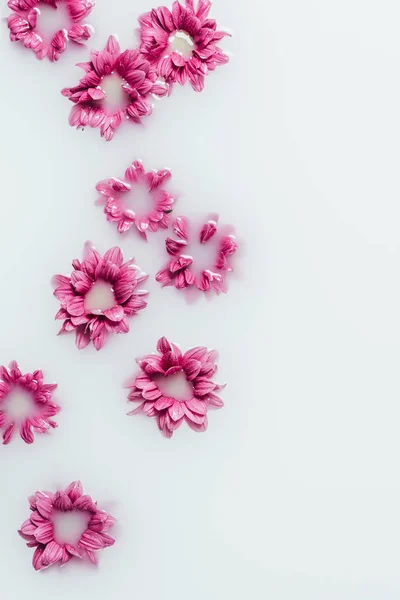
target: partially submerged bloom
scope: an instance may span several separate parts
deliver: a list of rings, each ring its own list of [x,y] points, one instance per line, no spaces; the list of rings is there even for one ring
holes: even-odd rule
[[[135,123],[140,123],[143,117],[152,114],[151,96],[164,96],[167,92],[167,87],[157,83],[157,76],[155,70],[144,56],[137,50],[127,50],[121,53],[120,46],[115,36],[110,36],[103,51],[91,51],[91,61],[77,64],[86,72],[76,87],[62,89],[62,94],[75,104],[70,115],[69,124],[78,128],[88,126],[94,128],[100,127],[100,133],[107,141],[111,140],[116,130],[121,124],[123,120],[129,120]]]
[[[205,76],[218,66],[227,63],[230,58],[218,47],[218,43],[228,34],[218,30],[216,21],[208,18],[211,5],[210,0],[199,0],[195,9],[195,0],[185,0],[184,4],[178,1],[174,2],[171,10],[164,6],[154,9],[140,17],[139,21],[140,25],[141,51],[146,58],[156,67],[158,75],[164,77],[165,81],[172,84],[176,82],[183,86],[188,79],[194,90],[199,92],[203,89]]]
[[[123,234],[135,226],[145,240],[147,231],[154,232],[161,228],[168,228],[169,214],[172,210],[175,199],[164,189],[164,185],[171,177],[170,171],[165,169],[157,171],[145,172],[142,163],[135,160],[126,170],[124,179],[112,178],[98,183],[96,189],[102,196],[96,203],[104,205],[104,212],[108,221],[115,222],[118,226],[118,231]],[[130,196],[133,200],[130,205]],[[145,205],[139,206],[144,201]]]
[[[0,365],[0,429],[4,429],[3,438],[3,444],[9,444],[14,433],[18,430],[21,437],[27,444],[32,444],[34,440],[34,433],[45,433],[58,426],[52,418],[60,411],[60,406],[53,401],[52,396],[58,384],[44,384],[43,372],[39,369],[31,373],[22,374],[16,361],[12,361],[8,368]]]
[[[39,60],[47,56],[50,61],[57,61],[61,55],[67,48],[69,41],[82,44],[91,37],[93,30],[91,26],[81,22],[90,14],[96,0],[63,0],[68,18],[65,27],[57,31],[49,38],[41,32],[40,23],[40,6],[49,6],[57,10],[61,0],[8,0],[8,6],[13,12],[7,18],[11,41],[21,41],[25,47],[33,50]]]
[[[86,347],[92,341],[96,349],[100,350],[103,346],[109,333],[125,333],[129,332],[128,318],[147,306],[146,298],[149,292],[137,288],[148,278],[131,259],[124,263],[121,249],[117,247],[110,248],[103,258],[91,244],[87,243],[85,247],[85,255],[82,262],[76,259],[72,262],[73,270],[70,276],[57,275],[52,279],[56,287],[54,294],[61,304],[61,308],[55,318],[64,321],[60,333],[72,331],[76,331],[76,344],[79,349]]]
[[[106,512],[97,508],[97,503],[92,500],[90,496],[84,495],[81,483],[77,481],[70,484],[64,491],[50,492],[38,491],[29,498],[31,513],[30,518],[23,523],[18,533],[27,542],[27,546],[35,549],[33,556],[32,563],[35,570],[40,570],[58,563],[62,566],[74,558],[82,559],[88,557],[93,563],[97,563],[97,551],[113,545],[115,540],[107,533],[116,521],[113,517]],[[84,524],[81,531],[76,540],[72,540],[69,534],[64,537],[58,532],[56,519],[60,516],[62,517],[73,515],[79,516]]]
[[[195,347],[182,354],[178,347],[163,337],[158,342],[157,346],[158,354],[152,354],[136,359],[141,371],[126,386],[132,390],[128,397],[129,401],[140,404],[128,415],[132,415],[142,412],[149,417],[155,417],[159,428],[166,437],[171,438],[174,431],[186,422],[193,431],[202,432],[207,429],[208,421],[207,413],[209,408],[223,408],[223,403],[217,393],[225,387],[217,384],[212,379],[218,369],[216,363],[217,353],[204,347]]]

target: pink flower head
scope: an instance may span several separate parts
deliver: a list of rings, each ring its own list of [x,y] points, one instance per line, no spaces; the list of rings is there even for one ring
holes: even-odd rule
[[[195,431],[202,432],[207,429],[208,422],[207,413],[209,408],[223,408],[223,402],[216,393],[225,387],[214,383],[212,379],[217,370],[216,360],[218,354],[203,347],[197,347],[189,350],[183,355],[177,346],[171,343],[164,337],[158,341],[157,348],[159,355],[151,354],[136,360],[142,372],[133,378],[127,387],[132,389],[127,399],[132,402],[139,403],[138,407],[128,414],[132,415],[143,411],[147,416],[156,418],[159,428],[166,437],[170,438],[175,430],[185,422]]]
[[[109,333],[127,333],[130,329],[126,318],[134,315],[147,305],[146,298],[149,292],[136,288],[149,277],[134,264],[133,258],[123,263],[123,255],[121,249],[114,247],[107,251],[103,258],[94,247],[87,243],[85,247],[85,257],[82,262],[76,259],[72,262],[73,270],[70,276],[56,275],[53,280],[56,287],[54,294],[61,304],[61,308],[57,314],[55,319],[64,320],[60,333],[76,330],[76,344],[79,349],[86,347],[91,341],[98,351],[102,348]]]
[[[93,563],[97,564],[96,552],[102,549],[113,545],[115,540],[107,533],[116,520],[106,512],[97,508],[97,503],[92,500],[90,496],[84,495],[81,483],[77,481],[72,483],[63,491],[58,491],[54,493],[38,491],[29,498],[31,513],[30,518],[24,522],[18,532],[30,548],[35,548],[32,563],[35,570],[40,570],[57,563],[64,565],[73,558],[83,558],[88,557]],[[58,537],[54,520],[57,515],[64,516],[68,513],[79,513],[85,523],[86,527],[76,543],[69,543]]]
[[[186,217],[178,217],[173,224],[173,229],[178,239],[166,238],[166,249],[171,258],[167,265],[157,273],[156,279],[162,286],[173,285],[179,290],[183,290],[195,287],[202,292],[214,291],[218,293],[227,291],[225,279],[226,273],[233,270],[230,259],[237,250],[238,245],[233,234],[219,233],[216,215],[202,226],[199,235],[199,244],[212,246],[215,254],[212,264],[207,268],[196,271],[196,267],[194,259],[190,252],[191,227]]]
[[[87,126],[95,128],[100,127],[100,133],[107,141],[111,140],[116,130],[125,118],[136,123],[140,123],[143,116],[149,116],[152,112],[151,95],[162,96],[167,93],[167,88],[156,83],[157,77],[155,70],[144,56],[137,50],[127,50],[121,53],[119,44],[115,36],[110,36],[104,51],[91,51],[91,61],[77,64],[86,72],[76,87],[62,89],[62,94],[71,100],[75,105],[70,113],[69,124],[78,128]]]
[[[158,75],[164,77],[167,83],[177,83],[184,85],[188,79],[194,90],[199,92],[203,89],[205,76],[218,66],[227,63],[229,58],[217,45],[220,40],[228,34],[217,30],[216,21],[208,18],[211,5],[210,0],[199,0],[195,9],[195,0],[186,0],[184,5],[178,1],[174,2],[171,10],[165,6],[154,9],[139,18],[141,43],[140,49],[144,56],[156,67]]]
[[[96,189],[102,196],[97,203],[104,204],[104,212],[108,221],[117,223],[119,232],[123,234],[135,226],[145,240],[147,231],[155,232],[160,228],[168,228],[169,214],[172,210],[175,200],[162,186],[171,178],[170,170],[151,171],[146,173],[140,161],[134,161],[126,170],[124,180],[113,178],[98,183]],[[146,194],[146,200],[150,205],[142,211],[135,208],[135,200],[136,190],[139,194],[144,190]],[[133,209],[129,207],[127,200],[132,191]]]
[[[16,361],[12,361],[8,368],[0,365],[0,428],[4,429],[3,438],[3,445],[9,444],[17,427],[19,427],[20,437],[28,444],[32,444],[34,440],[33,430],[37,433],[44,433],[58,426],[51,418],[60,411],[60,406],[52,401],[53,392],[57,388],[57,384],[45,384],[43,380],[43,372],[39,369],[32,373],[22,374]]]
[[[35,52],[38,59],[42,59],[47,56],[50,61],[57,61],[66,49],[69,41],[82,44],[92,36],[93,28],[89,25],[81,23],[89,14],[95,4],[95,0],[8,0],[8,6],[13,12],[7,19],[11,41],[21,41],[26,48],[30,48]],[[60,1],[64,3],[69,18],[65,28],[58,31],[48,40],[40,31],[40,5],[47,5],[57,10]]]

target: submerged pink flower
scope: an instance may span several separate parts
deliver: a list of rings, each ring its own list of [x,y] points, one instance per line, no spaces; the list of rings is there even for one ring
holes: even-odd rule
[[[127,399],[132,402],[139,403],[138,407],[128,414],[132,415],[142,412],[148,416],[157,418],[159,428],[166,437],[170,438],[175,430],[185,422],[195,431],[202,432],[207,429],[208,422],[207,413],[209,408],[223,408],[223,402],[216,393],[225,387],[214,383],[212,379],[217,370],[216,360],[218,354],[203,347],[195,347],[182,354],[178,347],[164,337],[159,340],[157,345],[158,355],[153,354],[137,359],[141,372],[128,383],[127,387],[132,389]]]
[[[92,36],[93,28],[89,25],[81,23],[88,16],[95,4],[95,0],[8,0],[8,6],[13,12],[7,19],[11,41],[21,41],[26,48],[30,48],[35,52],[38,59],[42,59],[47,56],[50,61],[57,61],[61,55],[66,49],[69,41],[82,44]],[[49,39],[40,32],[40,6],[45,5],[58,9],[61,1],[65,5],[69,19],[64,28],[58,31]]]
[[[97,503],[92,500],[90,496],[83,494],[82,484],[78,481],[72,483],[63,491],[58,491],[54,493],[38,491],[29,498],[31,513],[30,518],[24,522],[18,532],[30,548],[35,548],[32,563],[35,570],[40,570],[57,563],[64,565],[75,557],[81,559],[87,557],[96,565],[97,561],[96,552],[102,549],[113,545],[115,540],[107,533],[116,520],[106,512],[97,508]],[[85,524],[84,530],[75,543],[68,542],[58,537],[54,521],[56,515],[68,515],[66,514],[79,513]]]
[[[110,36],[104,51],[91,51],[91,61],[77,64],[86,72],[76,87],[62,89],[62,94],[71,100],[75,105],[71,112],[69,120],[70,124],[78,128],[88,126],[94,128],[100,127],[100,133],[107,141],[111,140],[116,130],[125,119],[139,124],[143,116],[149,116],[152,112],[151,95],[162,96],[168,92],[166,87],[156,83],[157,77],[155,70],[141,53],[136,50],[127,50],[121,53],[120,46],[115,36]]]
[[[225,278],[226,273],[233,270],[229,260],[239,247],[233,234],[220,234],[218,230],[217,218],[211,219],[202,226],[199,235],[199,244],[212,245],[215,252],[213,263],[209,267],[196,272],[195,261],[190,252],[190,225],[186,217],[178,217],[173,224],[173,229],[178,239],[166,238],[166,250],[172,258],[166,266],[157,273],[156,279],[163,286],[172,285],[181,290],[194,287],[203,292],[213,291],[218,292],[227,292]]]
[[[146,231],[154,232],[161,228],[168,228],[169,214],[172,210],[175,200],[162,186],[171,178],[170,170],[151,171],[146,173],[141,162],[135,160],[126,171],[124,180],[113,178],[98,183],[96,189],[102,196],[97,203],[104,204],[104,212],[108,221],[117,223],[119,232],[124,234],[134,226],[146,240]],[[136,208],[135,200],[140,200],[140,195],[145,191],[147,205],[145,209]],[[132,193],[133,204],[132,208],[129,207],[128,200],[129,193]]]
[[[32,373],[22,374],[16,361],[12,361],[8,368],[0,365],[0,428],[5,430],[3,434],[3,444],[7,445],[18,427],[22,439],[30,445],[35,441],[33,432],[40,433],[48,432],[52,428],[56,428],[57,424],[51,418],[60,411],[60,406],[52,401],[53,392],[57,388],[57,384],[45,384],[43,380],[43,372],[39,369]]]
[[[214,70],[217,66],[227,63],[229,58],[217,45],[220,40],[228,34],[217,30],[216,21],[208,18],[211,5],[210,0],[199,0],[195,9],[195,0],[186,0],[184,5],[177,1],[174,2],[171,10],[164,6],[154,9],[139,18],[141,43],[140,50],[149,61],[156,66],[158,75],[164,77],[167,83],[172,83],[176,82],[182,85],[189,80],[194,90],[199,92],[203,89],[205,75]]]
[[[56,287],[54,294],[61,304],[61,308],[57,314],[55,319],[64,320],[60,333],[76,330],[76,344],[79,349],[86,347],[91,341],[98,351],[102,348],[109,333],[127,333],[130,329],[126,318],[134,315],[140,310],[147,306],[146,298],[149,292],[136,288],[148,278],[131,259],[124,263],[121,248],[114,247],[107,251],[103,258],[89,242],[85,247],[85,256],[82,262],[76,259],[72,262],[73,270],[70,276],[56,275],[53,280]]]

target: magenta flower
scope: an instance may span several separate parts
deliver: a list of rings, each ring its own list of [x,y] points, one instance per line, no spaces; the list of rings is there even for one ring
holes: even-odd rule
[[[144,56],[156,67],[158,75],[164,77],[167,83],[177,83],[184,85],[188,79],[194,90],[199,92],[203,89],[205,76],[218,66],[227,63],[230,58],[216,45],[228,33],[217,30],[216,20],[207,19],[211,6],[210,0],[199,0],[196,11],[194,7],[194,0],[186,0],[184,5],[177,1],[174,2],[171,10],[164,6],[152,10],[139,18],[141,43],[140,49]]]
[[[13,12],[7,19],[11,41],[21,41],[26,48],[30,48],[35,52],[38,59],[42,59],[47,56],[50,61],[57,61],[61,55],[66,50],[69,41],[79,44],[83,43],[91,37],[94,28],[81,22],[88,16],[95,4],[95,0],[64,0],[69,18],[65,28],[58,31],[48,40],[40,31],[40,5],[46,5],[58,9],[59,0],[8,0],[8,6]]]
[[[177,346],[169,342],[164,336],[159,340],[157,345],[158,355],[152,354],[136,360],[142,372],[130,381],[127,386],[131,391],[128,397],[129,401],[139,403],[138,407],[128,414],[132,415],[142,412],[149,417],[156,417],[159,428],[166,437],[170,438],[175,430],[185,422],[195,431],[202,432],[207,429],[208,422],[207,413],[209,408],[223,408],[223,402],[216,393],[225,387],[214,383],[212,379],[217,370],[216,360],[218,354],[203,347],[197,347],[189,350],[183,355]]]
[[[145,240],[147,231],[155,232],[160,228],[167,228],[169,223],[169,214],[172,210],[175,199],[163,188],[163,184],[171,178],[170,170],[151,171],[146,173],[140,161],[134,161],[125,172],[125,180],[114,178],[97,183],[96,189],[102,196],[97,203],[104,204],[104,212],[108,221],[117,223],[119,232],[123,234],[135,226]],[[146,208],[136,208],[136,201],[145,193]],[[132,191],[133,208],[129,208],[128,199]]]
[[[38,491],[29,498],[31,513],[30,518],[24,522],[18,532],[30,548],[35,548],[32,563],[35,570],[40,570],[57,563],[64,565],[74,557],[82,559],[88,557],[93,563],[97,564],[96,552],[102,549],[113,545],[115,540],[107,534],[116,520],[106,512],[97,508],[97,504],[87,495],[83,495],[82,484],[78,481],[72,483],[63,491],[59,491],[55,493]],[[74,543],[58,537],[56,524],[54,520],[57,515],[65,516],[77,512],[85,524],[83,533],[78,537],[78,541]]]
[[[233,234],[220,234],[218,230],[217,219],[212,219],[203,225],[200,231],[199,238],[200,244],[212,245],[215,255],[214,262],[206,269],[196,270],[194,258],[190,253],[190,226],[188,220],[184,217],[178,217],[173,224],[173,229],[178,239],[166,238],[166,250],[172,258],[166,266],[157,273],[156,279],[162,286],[173,285],[178,289],[182,290],[194,287],[203,292],[214,291],[218,293],[227,291],[225,279],[226,273],[233,270],[229,260],[232,255],[237,251],[238,245]]]
[[[133,258],[123,263],[123,253],[118,247],[114,247],[107,251],[103,257],[88,242],[85,247],[85,259],[81,262],[77,259],[72,262],[73,270],[71,276],[56,275],[53,280],[56,287],[54,294],[61,304],[61,308],[57,314],[55,319],[64,320],[60,333],[76,330],[76,344],[79,349],[86,347],[91,341],[98,351],[102,348],[109,333],[127,333],[130,329],[126,318],[134,315],[147,306],[146,298],[149,292],[136,288],[149,277],[134,264]]]
[[[32,373],[22,374],[16,361],[12,361],[8,369],[0,365],[0,428],[4,429],[3,440],[4,445],[8,445],[17,427],[21,437],[27,444],[31,444],[35,441],[33,431],[40,433],[48,432],[51,428],[57,428],[57,423],[50,419],[60,411],[60,406],[52,401],[53,392],[57,388],[57,384],[44,384],[43,379],[43,372],[39,369]]]
[[[121,124],[124,119],[137,123],[141,122],[142,117],[152,114],[151,95],[162,96],[168,92],[166,87],[156,83],[157,77],[155,70],[141,53],[136,50],[127,50],[121,54],[119,43],[114,36],[110,36],[104,51],[91,51],[91,61],[77,64],[86,72],[76,87],[62,89],[62,94],[71,100],[75,105],[71,112],[69,120],[70,124],[78,128],[87,126],[95,128],[100,127],[100,133],[107,141],[111,140],[116,130]]]

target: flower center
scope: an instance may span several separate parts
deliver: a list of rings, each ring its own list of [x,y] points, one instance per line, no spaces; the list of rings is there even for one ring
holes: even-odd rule
[[[52,519],[54,530],[54,537],[58,544],[69,544],[73,546],[76,546],[85,530],[86,530],[92,515],[86,511],[69,511],[65,512],[57,510],[53,510]]]
[[[6,397],[3,405],[4,409],[11,420],[17,422],[22,422],[33,415],[36,411],[35,408],[35,404],[31,394],[23,388],[17,385]]]
[[[49,40],[53,37],[55,33],[65,28],[69,22],[69,18],[65,3],[61,3],[57,8],[57,9],[50,5],[44,4],[44,2],[40,2],[38,10],[37,29],[41,35],[45,37]]]
[[[117,304],[115,298],[112,286],[106,281],[99,280],[94,282],[91,289],[87,293],[84,300],[84,307],[86,312],[94,314],[101,314],[105,311],[113,307]]]
[[[105,97],[102,102],[102,106],[107,112],[112,113],[116,112],[121,109],[125,108],[129,101],[129,97],[122,87],[126,82],[117,74],[113,73],[104,77],[101,82],[101,87],[105,95]]]
[[[195,47],[194,42],[191,36],[184,31],[180,30],[173,35],[169,38],[169,52],[175,52],[181,56],[186,59],[190,57]]]
[[[184,372],[180,371],[166,377],[162,375],[158,375],[154,377],[154,381],[163,395],[164,397],[173,398],[178,401],[185,401],[193,398],[193,386],[187,379]]]

